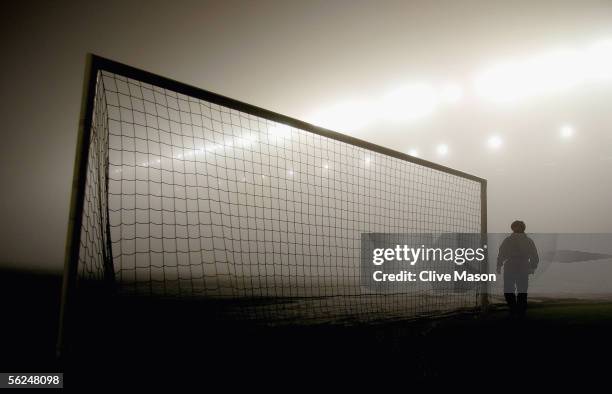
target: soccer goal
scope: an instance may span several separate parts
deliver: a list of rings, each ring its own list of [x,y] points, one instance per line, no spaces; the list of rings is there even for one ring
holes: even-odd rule
[[[83,108],[82,127],[75,172],[65,287],[66,300],[76,297],[82,288],[102,283],[116,294],[158,297],[185,297],[228,301],[227,315],[247,319],[299,322],[354,318],[358,320],[408,317],[478,306],[483,302],[483,287],[437,290],[426,284],[416,284],[408,291],[377,293],[360,285],[360,238],[362,233],[486,233],[486,181],[480,178],[178,82],[96,56],[91,56]]]

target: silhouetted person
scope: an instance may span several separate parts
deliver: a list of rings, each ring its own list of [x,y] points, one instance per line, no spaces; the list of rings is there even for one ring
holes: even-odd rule
[[[504,295],[510,310],[511,316],[522,318],[525,314],[527,306],[527,296],[529,275],[534,273],[539,263],[539,259],[536,247],[532,239],[528,237],[525,233],[526,226],[524,222],[516,220],[511,224],[512,234],[503,241],[500,247],[497,262],[497,273],[500,274],[503,266],[504,268]]]

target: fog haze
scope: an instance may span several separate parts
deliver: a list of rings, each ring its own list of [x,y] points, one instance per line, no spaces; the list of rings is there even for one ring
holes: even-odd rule
[[[0,86],[2,142],[0,146],[0,218],[0,265],[60,272],[63,265],[72,176],[86,53],[93,53],[306,121],[317,121],[317,114],[343,103],[371,103],[406,84],[426,84],[436,87],[461,86],[461,98],[449,104],[439,105],[429,114],[401,122],[384,121],[362,122],[350,116],[336,121],[334,129],[406,153],[416,153],[421,157],[488,179],[489,231],[505,232],[510,222],[518,217],[527,223],[527,232],[612,232],[612,176],[612,80],[590,80],[567,89],[501,104],[478,96],[472,89],[473,78],[495,62],[535,57],[560,47],[581,51],[600,40],[612,40],[612,3],[591,1],[575,2],[434,2],[315,1],[203,2],[177,1],[21,2],[3,6],[1,43],[4,50]]]

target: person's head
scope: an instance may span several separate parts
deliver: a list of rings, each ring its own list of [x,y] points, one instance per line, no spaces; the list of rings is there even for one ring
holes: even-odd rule
[[[519,220],[515,220],[517,221],[512,222],[511,226],[510,226],[513,232],[516,233],[524,233],[526,228],[526,226],[524,222]]]

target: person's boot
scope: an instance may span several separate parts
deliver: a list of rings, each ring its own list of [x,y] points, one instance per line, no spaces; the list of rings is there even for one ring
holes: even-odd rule
[[[510,316],[512,318],[516,317],[517,313],[517,302],[516,295],[513,293],[504,293],[504,296],[509,308]]]
[[[517,316],[522,320],[525,316],[527,307],[527,293],[519,293],[517,299],[517,303],[516,307],[517,311]]]

